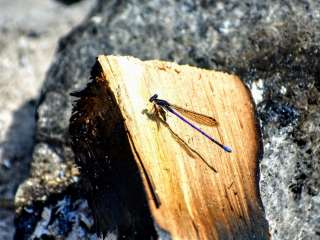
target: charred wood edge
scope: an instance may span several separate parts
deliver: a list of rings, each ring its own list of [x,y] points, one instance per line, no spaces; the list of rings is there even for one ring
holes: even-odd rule
[[[139,169],[138,164],[134,159],[134,152],[130,147],[130,137],[128,137],[121,113],[114,96],[108,87],[100,65],[97,60],[91,71],[91,80],[85,89],[71,94],[78,98],[75,102],[70,120],[70,126],[69,130],[71,137],[71,145],[76,157],[76,162],[80,168],[81,179],[82,177],[88,184],[84,187],[88,196],[89,203],[94,213],[97,225],[97,234],[105,235],[113,231],[119,236],[131,239],[154,239],[158,237],[149,207],[147,201],[147,195],[144,188],[141,173]],[[141,166],[145,177],[156,205],[159,206],[160,202],[153,188],[152,180],[148,178],[148,174],[142,164]]]

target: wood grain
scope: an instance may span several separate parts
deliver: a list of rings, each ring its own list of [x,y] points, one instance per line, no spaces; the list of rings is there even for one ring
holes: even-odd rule
[[[159,227],[169,233],[173,239],[268,239],[268,228],[262,207],[258,190],[258,173],[257,162],[261,153],[260,133],[257,127],[254,108],[250,93],[237,76],[215,71],[211,71],[188,66],[181,66],[174,63],[158,61],[141,61],[132,57],[108,56],[99,56],[97,61],[101,65],[103,78],[107,87],[113,96],[121,112],[129,141],[136,163],[140,170],[148,197],[148,203],[153,219]],[[193,129],[169,113],[164,122],[153,110],[153,104],[149,102],[149,98],[156,93],[162,98],[173,104],[200,113],[214,117],[218,122],[218,126],[212,127],[202,125],[202,129],[219,141],[232,148],[232,153],[225,152]]]

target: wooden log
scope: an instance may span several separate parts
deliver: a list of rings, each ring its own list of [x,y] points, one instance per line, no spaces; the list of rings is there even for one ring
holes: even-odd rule
[[[80,98],[75,105],[70,127],[74,150],[84,178],[90,182],[88,189],[91,195],[100,230],[105,233],[113,230],[129,238],[152,237],[158,235],[153,227],[153,222],[161,229],[165,231],[174,239],[268,239],[268,228],[259,194],[258,182],[259,174],[258,163],[262,150],[260,132],[255,115],[254,105],[250,93],[237,76],[215,71],[211,71],[157,60],[144,62],[132,57],[108,56],[99,56],[93,71],[93,80],[86,89],[74,95]],[[149,102],[149,98],[156,93],[171,103],[193,111],[214,117],[218,122],[217,126],[198,126],[214,138],[232,148],[232,153],[226,152],[172,114],[167,113],[165,118],[155,111],[153,103]]]

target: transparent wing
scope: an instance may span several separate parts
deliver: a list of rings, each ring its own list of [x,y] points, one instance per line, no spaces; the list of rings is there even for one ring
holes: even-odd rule
[[[180,114],[193,121],[200,124],[210,126],[217,126],[218,124],[217,120],[215,118],[202,114],[198,113],[182,108],[175,105],[170,104],[170,108],[171,107],[180,113]]]

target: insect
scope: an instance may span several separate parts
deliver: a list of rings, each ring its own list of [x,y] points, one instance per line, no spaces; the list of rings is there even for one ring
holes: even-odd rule
[[[188,118],[193,121],[204,125],[212,126],[216,126],[219,124],[218,123],[214,118],[182,108],[172,104],[165,100],[159,99],[157,94],[154,94],[149,100],[150,102],[155,104],[156,110],[160,113],[164,120],[166,120],[166,111],[167,111],[173,114],[181,120],[203,135],[204,136],[227,152],[232,152],[232,149],[230,147],[226,146],[219,142],[189,121],[185,118]]]

